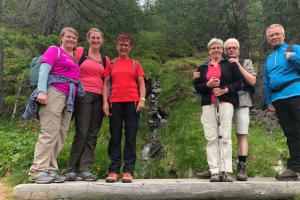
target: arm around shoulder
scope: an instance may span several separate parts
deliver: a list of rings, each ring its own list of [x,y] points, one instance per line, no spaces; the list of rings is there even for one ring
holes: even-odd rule
[[[243,78],[249,85],[254,86],[256,83],[256,73],[254,69],[252,61],[250,59],[246,59],[244,63],[243,69],[240,69],[241,74]]]

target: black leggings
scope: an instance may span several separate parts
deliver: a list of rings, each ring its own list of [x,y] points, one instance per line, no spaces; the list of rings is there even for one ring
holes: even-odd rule
[[[287,168],[293,170],[297,172],[300,172],[300,96],[296,96],[298,97],[293,97],[285,99],[275,101],[273,104],[276,110],[276,114],[279,120],[279,122],[282,128],[287,139],[287,144],[289,149],[290,157],[287,164]]]
[[[125,164],[123,168],[123,172],[129,173],[133,175],[135,166],[136,158],[136,138],[138,127],[138,123],[139,113],[136,112],[136,102],[118,102],[111,104],[110,113],[112,114],[110,117],[110,134],[111,136],[108,149],[108,153],[111,159],[111,163],[109,167],[109,171],[112,172],[119,173],[121,166],[121,146],[122,136],[123,124],[125,124],[125,137],[124,156],[124,160]]]
[[[102,95],[94,93],[86,92],[85,96],[82,97],[78,96],[76,97],[75,106],[75,118],[76,134],[75,134],[71,149],[68,168],[71,170],[85,171],[89,171],[92,164],[94,153],[96,146],[98,133],[101,126],[103,117],[102,100]]]

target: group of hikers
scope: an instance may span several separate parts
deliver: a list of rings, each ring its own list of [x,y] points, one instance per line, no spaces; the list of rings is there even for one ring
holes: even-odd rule
[[[104,36],[101,30],[97,28],[93,28],[88,31],[86,38],[90,48],[77,47],[79,36],[76,30],[70,27],[64,27],[60,34],[60,40],[61,46],[50,46],[42,56],[37,85],[31,96],[28,104],[38,104],[39,109],[35,109],[36,113],[32,112],[33,109],[26,109],[23,115],[27,118],[34,114],[38,114],[41,130],[35,148],[33,163],[29,171],[29,180],[36,183],[58,183],[77,180],[96,181],[98,177],[90,172],[95,149],[97,142],[97,137],[104,115],[109,116],[110,139],[108,148],[108,152],[111,162],[106,182],[118,182],[122,161],[121,144],[123,126],[125,130],[125,144],[123,154],[124,164],[122,182],[132,182],[136,159],[136,141],[139,113],[145,106],[145,95],[144,72],[139,61],[129,58],[129,54],[133,44],[131,36],[124,33],[119,34],[116,41],[116,46],[119,56],[112,61],[106,56],[101,56],[100,49],[104,40]],[[72,145],[67,170],[63,177],[58,172],[57,157],[64,145],[72,116],[73,109],[74,113],[76,131]],[[27,105],[26,108],[35,108]]]
[[[121,180],[125,183],[131,183],[133,179],[136,159],[136,139],[139,114],[145,105],[145,90],[144,73],[140,62],[129,57],[133,42],[131,35],[124,33],[119,34],[116,40],[117,58],[111,60],[106,56],[101,55],[100,51],[104,38],[103,33],[97,28],[91,28],[88,32],[86,38],[90,48],[77,47],[79,36],[76,30],[70,27],[64,27],[60,34],[60,40],[61,46],[50,46],[42,56],[37,86],[30,97],[28,104],[36,104],[39,109],[26,109],[24,115],[28,118],[29,114],[37,114],[39,118],[41,129],[35,148],[33,163],[29,171],[29,180],[36,183],[58,183],[77,180],[96,181],[98,177],[90,172],[98,135],[104,115],[109,116],[110,139],[108,149],[108,153],[111,163],[109,167],[106,182],[113,183]],[[246,168],[248,151],[249,108],[252,107],[251,95],[256,81],[256,74],[251,60],[239,58],[240,46],[238,39],[230,38],[223,43],[222,39],[213,38],[208,43],[209,61],[200,65],[194,73],[194,85],[197,92],[202,96],[201,100],[202,110],[201,121],[207,142],[206,151],[209,170],[198,174],[202,178],[209,178],[211,182],[232,182],[232,142],[231,138],[232,120],[236,126],[238,158],[237,180],[246,181],[248,177]],[[290,156],[287,164],[287,168],[283,173],[276,176],[278,180],[296,180],[300,171],[300,45],[288,45],[284,42],[285,34],[283,26],[279,24],[272,24],[266,30],[266,36],[273,49],[265,63],[264,84],[265,103],[270,111],[275,111],[287,140]],[[74,114],[76,131],[72,145],[67,169],[63,176],[58,173],[57,157],[64,145],[74,109]],[[121,145],[123,128],[125,135],[125,144],[122,154]],[[225,60],[222,53],[226,55]]]

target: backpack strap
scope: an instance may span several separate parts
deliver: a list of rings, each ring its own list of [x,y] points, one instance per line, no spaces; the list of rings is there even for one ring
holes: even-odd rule
[[[111,78],[111,75],[112,69],[117,59],[118,58],[114,58],[111,62],[111,64],[109,70],[109,75]]]
[[[136,62],[134,59],[132,59],[134,71],[135,73],[136,79],[138,82],[138,75],[137,71]]]
[[[61,51],[59,46],[58,48],[57,57],[56,58],[56,62],[57,62],[60,56]]]
[[[291,44],[289,44],[286,50],[286,52],[293,52],[293,45]]]
[[[101,56],[102,62],[104,69],[106,68],[106,56],[102,56],[102,58]]]
[[[78,62],[79,67],[87,58],[88,54],[88,50],[89,49],[85,48],[84,47],[82,55]]]

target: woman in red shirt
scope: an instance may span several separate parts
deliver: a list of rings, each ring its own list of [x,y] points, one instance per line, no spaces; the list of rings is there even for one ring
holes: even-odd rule
[[[112,183],[118,181],[121,165],[121,146],[123,123],[125,123],[125,135],[124,158],[123,176],[122,181],[128,183],[132,182],[132,181],[136,159],[136,136],[138,128],[138,124],[139,112],[144,108],[145,102],[145,92],[144,73],[140,63],[128,57],[132,46],[132,39],[128,34],[122,33],[118,37],[116,43],[116,47],[120,56],[114,60],[111,66],[106,68],[104,85],[103,90],[103,110],[106,115],[110,117],[110,134],[111,136],[109,144],[108,151],[111,161],[109,168],[109,174],[105,181]],[[109,80],[111,85],[110,92],[110,96],[108,96],[108,90]]]
[[[87,34],[87,40],[90,45],[89,49],[85,49],[82,47],[77,48],[75,53],[77,62],[80,66],[80,74],[79,79],[83,84],[86,94],[82,97],[76,97],[75,106],[75,119],[76,133],[73,141],[69,160],[68,171],[65,178],[70,181],[77,180],[93,181],[97,180],[97,176],[90,172],[90,167],[91,167],[95,149],[97,142],[97,136],[102,124],[103,114],[102,106],[103,107],[102,99],[104,72],[105,74],[105,66],[110,64],[109,58],[105,56],[101,56],[100,49],[103,42],[103,32],[97,28],[91,28]]]

